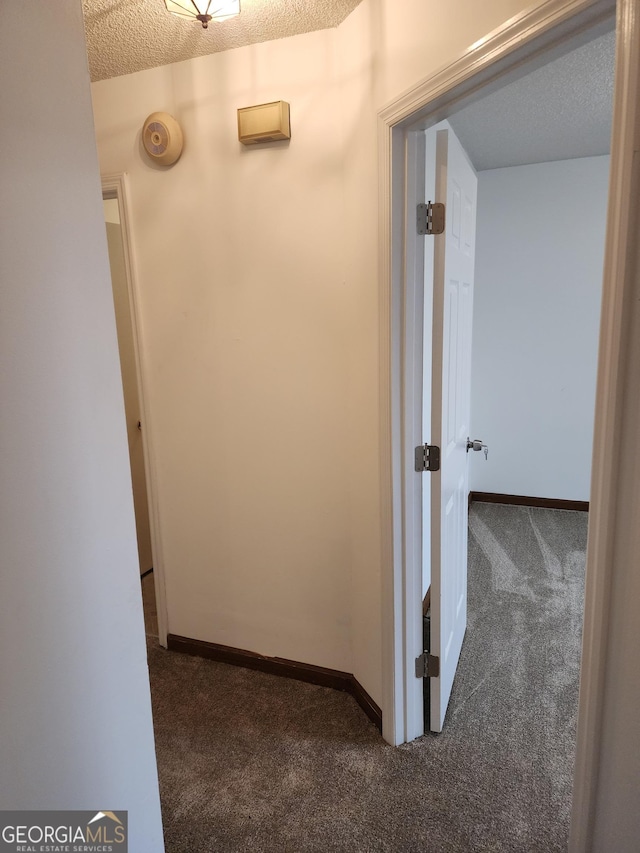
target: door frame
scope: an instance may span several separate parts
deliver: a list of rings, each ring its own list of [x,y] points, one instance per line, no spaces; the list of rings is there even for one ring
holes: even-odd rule
[[[132,237],[127,188],[127,177],[124,173],[101,176],[103,199],[118,199],[125,270],[132,327],[136,375],[143,428],[141,433],[150,527],[154,582],[158,623],[159,643],[166,648],[168,628],[163,551],[160,530],[156,468],[156,456],[153,449],[153,423],[146,390],[148,386],[148,367],[145,356],[144,335],[140,306],[141,298],[132,249]]]
[[[460,58],[399,96],[378,113],[379,183],[379,267],[382,542],[382,595],[383,737],[391,744],[401,744],[422,734],[418,710],[422,701],[421,681],[414,676],[413,661],[420,652],[415,640],[421,636],[420,582],[422,545],[416,520],[420,518],[421,492],[412,473],[413,448],[422,441],[415,430],[422,417],[415,395],[416,383],[422,379],[416,360],[423,333],[416,289],[413,213],[416,143],[416,128],[426,128],[518,75],[518,69],[531,60],[541,65],[578,43],[591,37],[598,26],[604,32],[617,12],[616,64],[609,195],[595,421],[577,753],[573,805],[572,850],[588,849],[588,826],[593,818],[602,727],[604,673],[608,650],[610,585],[616,568],[612,560],[618,491],[616,477],[618,440],[624,425],[621,410],[624,389],[620,366],[631,344],[624,331],[622,306],[629,288],[630,240],[627,226],[633,211],[632,184],[633,119],[638,91],[633,73],[640,28],[633,0],[550,0],[519,15],[471,46]]]

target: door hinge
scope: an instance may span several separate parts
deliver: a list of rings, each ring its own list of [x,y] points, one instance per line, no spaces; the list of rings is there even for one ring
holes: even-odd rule
[[[435,445],[429,445],[425,444],[415,448],[415,468],[416,472],[422,472],[426,471],[433,472],[440,470],[440,448]]]
[[[417,209],[417,233],[420,235],[435,235],[442,234],[445,229],[445,205],[442,203],[433,203],[429,202],[425,204],[418,204]]]
[[[425,650],[419,657],[415,659],[415,670],[416,678],[424,678],[439,677],[440,673],[440,658],[430,654]]]

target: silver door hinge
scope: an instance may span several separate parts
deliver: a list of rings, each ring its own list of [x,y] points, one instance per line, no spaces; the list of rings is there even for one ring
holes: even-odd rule
[[[415,659],[415,670],[416,678],[439,677],[440,673],[440,658],[436,656],[432,655],[425,651],[419,657]]]
[[[445,229],[445,205],[442,203],[433,203],[429,202],[425,204],[418,204],[417,209],[417,233],[420,235],[435,235],[442,234]]]
[[[440,448],[435,445],[428,445],[424,444],[415,448],[415,472],[422,472],[427,471],[432,472],[440,470]]]

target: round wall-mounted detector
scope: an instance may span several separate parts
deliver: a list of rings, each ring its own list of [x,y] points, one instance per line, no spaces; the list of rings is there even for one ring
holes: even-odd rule
[[[142,134],[142,139],[145,150],[152,160],[160,165],[168,166],[176,162],[182,153],[183,143],[183,136],[181,128],[176,119],[166,112],[154,112],[145,119]]]

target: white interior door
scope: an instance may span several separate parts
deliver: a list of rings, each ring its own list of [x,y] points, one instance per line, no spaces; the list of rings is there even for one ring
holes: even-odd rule
[[[118,199],[103,200],[115,311],[129,450],[140,572],[141,576],[153,567],[149,510],[141,429],[141,410],[136,370],[134,333],[131,314]]]
[[[436,133],[435,200],[446,203],[445,233],[434,238],[431,428],[431,443],[441,448],[440,470],[429,475],[431,482],[431,653],[440,659],[439,676],[430,678],[430,729],[438,732],[442,730],[467,623],[468,438],[469,434],[472,317],[476,219],[477,177],[467,155],[450,127],[445,123]]]

